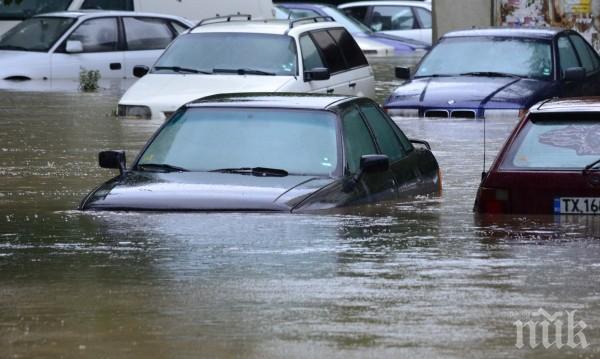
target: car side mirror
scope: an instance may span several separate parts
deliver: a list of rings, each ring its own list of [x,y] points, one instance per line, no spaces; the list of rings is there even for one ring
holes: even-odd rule
[[[312,69],[304,72],[304,80],[305,82],[316,81],[321,81],[330,79],[331,75],[329,69],[327,68],[314,68]]]
[[[134,66],[133,71],[133,76],[139,78],[140,78],[146,75],[149,71],[150,70],[148,66],[140,65],[136,65],[138,66]]]
[[[365,155],[361,156],[360,163],[360,168],[358,172],[350,179],[344,183],[342,188],[343,192],[348,193],[354,190],[354,189],[359,182],[362,177],[365,173],[380,173],[389,170],[390,164],[389,157],[386,155],[374,154],[372,155]]]
[[[121,175],[126,172],[126,157],[124,151],[103,151],[98,154],[99,165],[101,168],[114,169],[119,169]]]
[[[406,67],[395,67],[395,77],[398,79],[406,80],[410,79],[410,68]]]
[[[68,53],[79,53],[83,52],[83,45],[81,41],[75,40],[67,40],[65,50]]]
[[[572,67],[565,70],[564,69],[564,74],[563,79],[566,81],[571,82],[575,82],[582,81],[585,79],[586,75],[586,70],[582,67]]]

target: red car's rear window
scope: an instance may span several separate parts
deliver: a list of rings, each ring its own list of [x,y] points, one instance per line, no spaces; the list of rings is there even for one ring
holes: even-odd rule
[[[500,167],[502,169],[513,170],[517,169],[532,170],[581,169],[600,159],[600,114],[574,114],[558,114],[530,119],[511,146]]]

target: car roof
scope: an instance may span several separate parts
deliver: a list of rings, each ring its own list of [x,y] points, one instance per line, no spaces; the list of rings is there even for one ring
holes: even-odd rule
[[[269,108],[296,109],[325,110],[342,102],[358,99],[358,97],[341,95],[313,94],[291,93],[232,93],[228,94],[219,94],[201,98],[187,104],[188,108],[211,107],[246,107]]]
[[[445,34],[442,38],[461,37],[491,36],[506,37],[532,38],[545,39],[552,39],[558,34],[565,31],[565,29],[548,27],[540,28],[502,28],[499,27],[495,28],[471,29],[465,30],[453,31]]]
[[[65,11],[55,12],[40,14],[35,15],[34,17],[56,17],[85,18],[89,18],[111,16],[125,16],[148,17],[156,17],[161,18],[176,19],[182,21],[191,25],[194,23],[189,20],[179,16],[154,13],[137,12],[127,11],[105,10],[79,10],[75,11]]]
[[[541,102],[531,108],[529,113],[535,114],[554,113],[577,112],[600,112],[600,97],[577,97],[573,98],[567,98],[561,99],[555,98]]]
[[[361,1],[346,3],[342,4],[337,7],[342,8],[346,8],[358,6],[391,6],[395,5],[410,6],[420,7],[425,8],[431,10],[431,3],[428,2],[411,0],[410,1],[402,0],[392,1],[389,0],[385,1]]]
[[[301,28],[306,29],[338,28],[343,26],[335,21],[320,21],[316,22],[312,21],[308,18],[291,20],[284,19],[254,20],[243,20],[219,21],[215,18],[216,22],[210,22],[194,27],[189,33],[227,32],[254,33],[285,35],[291,32],[290,22],[295,21],[293,29]],[[224,16],[223,19],[228,18]]]

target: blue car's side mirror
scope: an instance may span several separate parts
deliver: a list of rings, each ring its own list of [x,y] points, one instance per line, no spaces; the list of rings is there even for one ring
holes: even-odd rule
[[[410,68],[406,67],[395,67],[395,77],[399,79],[406,80],[410,79]]]
[[[564,71],[563,79],[568,82],[577,82],[582,81],[585,79],[586,75],[586,70],[582,67],[572,67],[565,70]]]
[[[121,176],[126,170],[126,157],[124,151],[103,151],[98,154],[99,166],[102,168],[115,169],[119,169]]]
[[[344,183],[343,188],[343,192],[348,193],[354,190],[354,189],[359,182],[362,176],[367,173],[379,173],[384,172],[389,170],[390,164],[389,158],[387,155],[375,154],[370,155],[363,155],[360,160],[360,168],[354,176]]]

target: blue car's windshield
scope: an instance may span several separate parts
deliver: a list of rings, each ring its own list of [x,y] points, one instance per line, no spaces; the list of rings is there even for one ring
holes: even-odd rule
[[[12,1],[0,0],[0,20],[23,20],[38,14],[59,11],[67,10],[72,1],[73,0],[14,0]]]
[[[551,46],[550,41],[542,41],[514,38],[484,37],[461,37],[459,38],[446,38],[434,47],[424,60],[415,74],[415,77],[420,77],[468,74],[473,73],[497,73],[542,79],[551,79],[553,75],[553,66]]]
[[[216,33],[186,34],[178,37],[159,59],[153,69],[153,73],[172,73],[184,68],[187,72],[214,73],[232,73],[262,75],[291,76],[297,75],[297,54],[295,44],[292,37],[284,35],[261,34],[255,33]]]
[[[76,20],[75,18],[52,17],[35,17],[24,21],[19,24],[0,37],[0,50],[13,50],[47,52],[55,43]]]
[[[295,174],[325,176],[331,176],[338,168],[338,149],[336,130],[336,118],[334,114],[326,111],[287,110],[281,109],[238,109],[192,108],[168,123],[161,131],[142,155],[137,165],[152,164],[166,164],[192,171],[212,171],[229,168],[252,168],[259,167],[285,170],[291,175]]]

